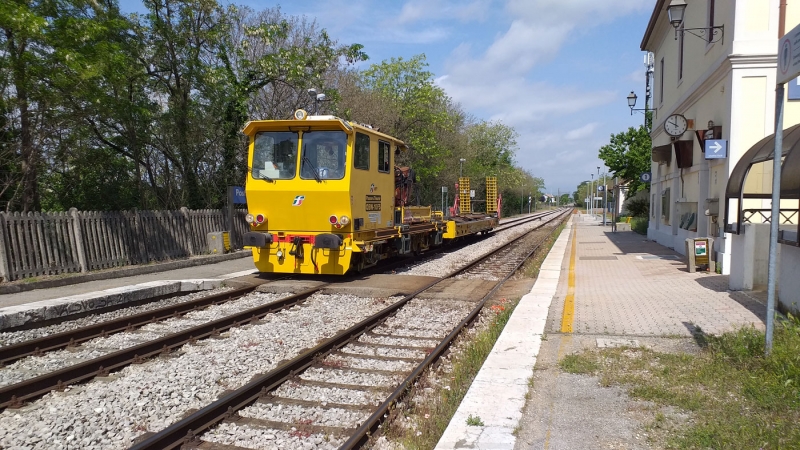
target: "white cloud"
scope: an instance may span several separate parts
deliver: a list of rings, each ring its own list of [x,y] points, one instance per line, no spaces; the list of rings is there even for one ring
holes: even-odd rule
[[[581,127],[569,131],[564,135],[564,139],[573,141],[576,140],[583,139],[590,136],[594,132],[597,127],[597,123],[589,123]]]
[[[452,51],[445,64],[445,72],[436,82],[469,111],[480,112],[487,119],[500,121],[514,127],[520,134],[520,150],[516,158],[523,167],[535,167],[535,171],[558,177],[570,170],[586,171],[597,164],[597,149],[609,139],[597,121],[587,122],[572,116],[603,105],[621,101],[619,92],[585,83],[579,86],[561,84],[556,80],[545,81],[537,79],[536,68],[555,60],[567,42],[581,36],[590,35],[593,26],[614,21],[618,17],[651,9],[653,0],[509,0],[504,8],[508,26],[485,50],[476,52],[471,45],[464,42]],[[643,69],[638,72],[639,82],[643,80]]]
[[[400,13],[396,20],[397,24],[408,24],[419,22],[446,21],[455,17],[462,22],[482,21],[486,17],[486,13],[489,9],[491,5],[491,0],[473,0],[469,2],[459,1],[429,0],[411,0],[404,3]]]

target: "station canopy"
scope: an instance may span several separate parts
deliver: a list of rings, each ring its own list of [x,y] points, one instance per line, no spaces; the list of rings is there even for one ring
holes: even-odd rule
[[[750,193],[743,196],[744,183],[750,168],[755,164],[772,160],[775,143],[775,135],[773,134],[764,138],[755,144],[739,159],[729,177],[726,192],[726,198],[771,198],[771,193],[755,194]],[[783,136],[782,157],[786,158],[783,164],[781,183],[781,198],[797,198],[800,190],[800,123],[784,130]],[[791,160],[795,161],[792,168],[787,165]],[[791,153],[795,156],[790,157]]]
[[[726,204],[731,200],[756,199],[771,199],[771,192],[754,193],[750,192],[744,192],[745,181],[753,165],[773,160],[773,156],[775,144],[775,135],[773,134],[764,138],[755,144],[738,160],[729,177],[725,192]],[[783,142],[781,155],[783,159],[781,172],[780,199],[800,199],[800,123],[783,130]],[[742,203],[740,200],[737,217],[742,219]],[[738,226],[734,229],[725,230],[738,233]],[[725,224],[730,224],[726,217]],[[728,212],[726,207],[726,216]]]

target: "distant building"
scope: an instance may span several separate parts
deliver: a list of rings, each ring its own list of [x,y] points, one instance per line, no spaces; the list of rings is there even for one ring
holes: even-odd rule
[[[671,0],[657,0],[641,44],[641,50],[654,53],[652,156],[651,210],[647,237],[684,254],[684,239],[691,237],[715,236],[714,246],[724,274],[731,274],[731,289],[752,289],[766,283],[766,246],[762,246],[765,215],[758,211],[769,209],[772,177],[772,160],[753,165],[743,183],[745,201],[725,200],[729,178],[737,164],[754,145],[774,132],[776,71],[779,21],[779,0],[689,0],[684,20],[678,33],[669,20],[667,10]],[[707,159],[700,142],[705,139],[727,140],[727,156],[717,159]],[[787,100],[784,115],[784,129],[800,122],[800,92],[797,101]],[[800,22],[800,3],[789,2],[786,17],[786,31],[790,30]],[[759,239],[754,255],[743,255],[753,243],[745,241],[745,222],[748,229],[758,229]],[[786,203],[787,208],[797,209],[797,201]],[[715,147],[715,156],[722,156],[724,149]],[[714,35],[711,31],[720,26],[725,27]],[[726,211],[728,219],[727,233],[725,223]]]

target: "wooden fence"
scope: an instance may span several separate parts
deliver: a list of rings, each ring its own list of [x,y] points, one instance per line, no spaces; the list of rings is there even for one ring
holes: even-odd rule
[[[46,213],[0,213],[0,281],[10,281],[39,276],[79,272],[183,258],[208,252],[207,237],[208,232],[224,231],[228,228],[224,210],[202,210],[154,211],[80,212],[73,208],[68,212]],[[233,228],[230,235],[232,248],[241,248],[241,236],[250,229],[245,220],[246,210],[238,209],[233,212]]]

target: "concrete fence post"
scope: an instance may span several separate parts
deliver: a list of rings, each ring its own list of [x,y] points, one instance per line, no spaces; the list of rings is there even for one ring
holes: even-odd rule
[[[0,278],[4,281],[10,281],[9,258],[9,254],[6,246],[8,241],[6,228],[5,213],[0,213]]]
[[[72,218],[73,231],[76,239],[76,251],[80,268],[83,273],[87,272],[88,268],[85,253],[84,242],[82,234],[82,230],[80,216],[78,210],[72,206],[69,211],[70,215]]]
[[[189,256],[194,256],[193,241],[193,231],[190,214],[188,208],[184,207],[181,207],[180,210],[183,215],[184,219],[184,233],[186,237],[187,249]]]

